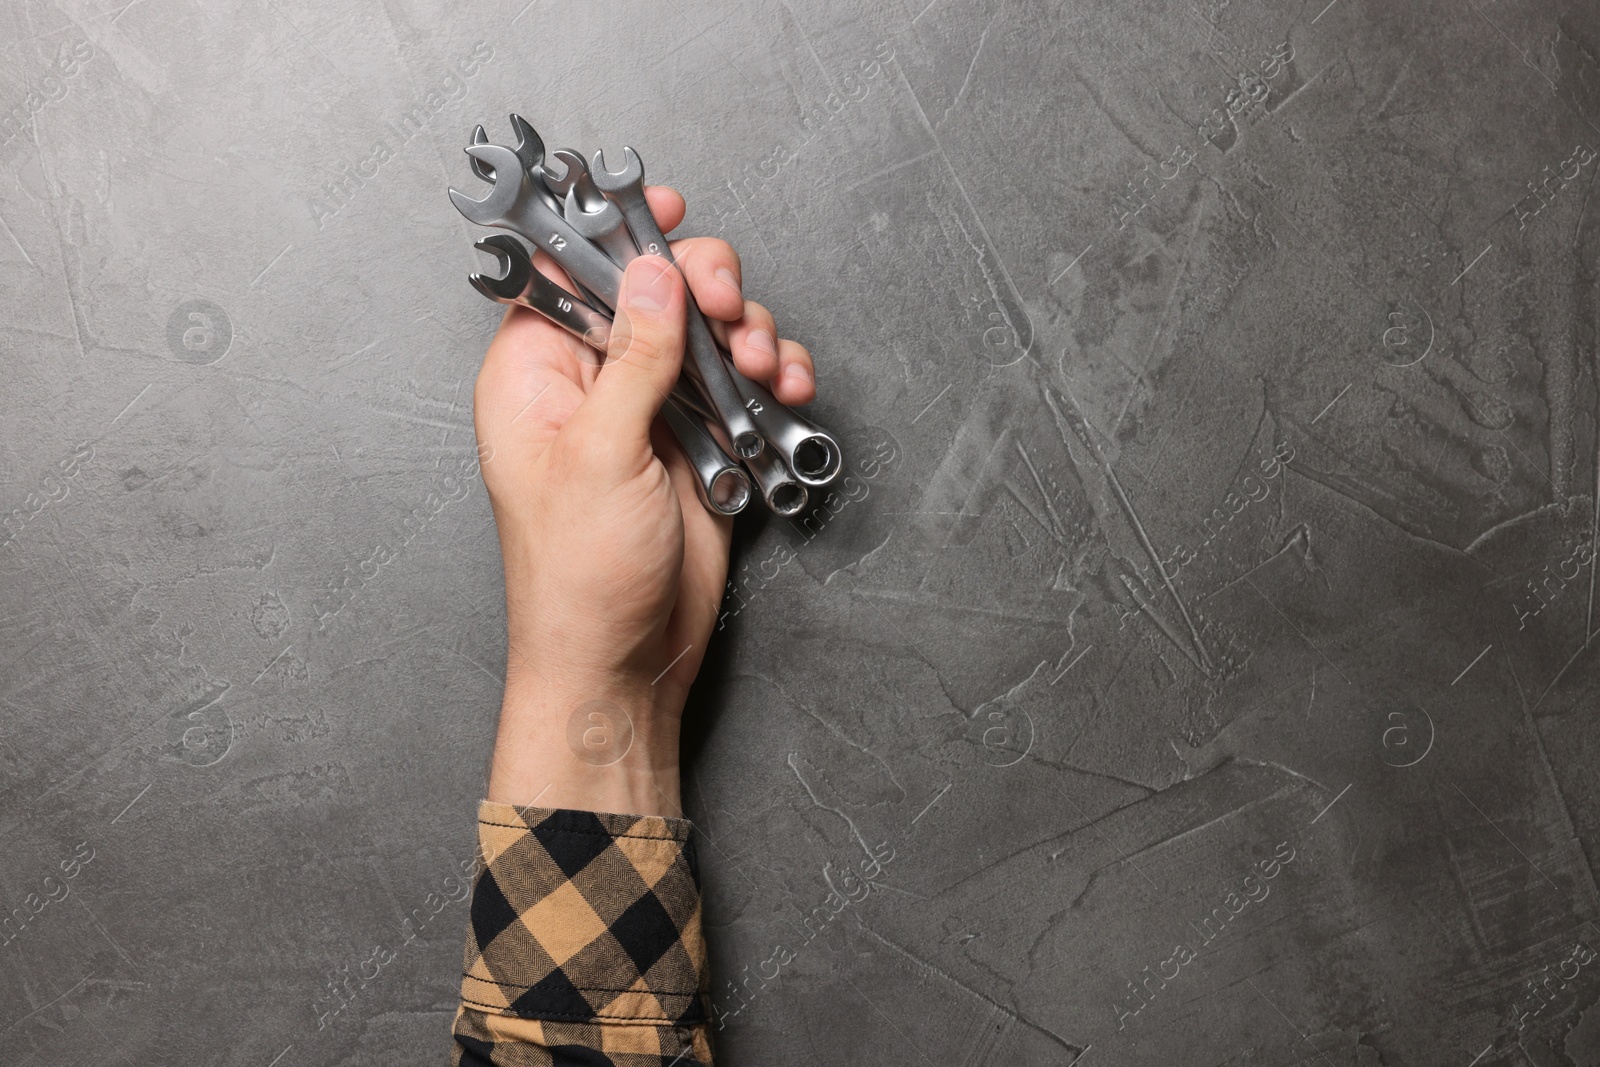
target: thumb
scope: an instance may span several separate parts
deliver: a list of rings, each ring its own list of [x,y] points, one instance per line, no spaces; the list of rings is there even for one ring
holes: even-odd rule
[[[675,266],[660,256],[644,254],[627,265],[617,302],[615,319],[610,334],[607,358],[583,406],[586,415],[596,420],[595,428],[633,443],[648,443],[651,423],[680,375],[685,341],[687,298],[683,278]]]

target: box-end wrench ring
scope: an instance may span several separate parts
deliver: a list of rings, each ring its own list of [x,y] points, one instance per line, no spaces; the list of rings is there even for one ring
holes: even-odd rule
[[[797,479],[802,483],[813,488],[827,485],[837,478],[843,467],[842,449],[834,437],[780,402],[761,383],[745,376],[729,363],[728,372],[738,390],[746,399],[746,407],[761,433],[778,452]]]
[[[746,464],[761,490],[768,507],[775,513],[784,517],[790,517],[800,513],[807,505],[809,498],[806,488],[797,481],[774,449],[767,449],[760,454],[745,460]]]
[[[750,476],[738,462],[727,455],[700,421],[699,417],[674,397],[669,396],[662,409],[662,413],[696,472],[696,485],[703,504],[709,509],[722,515],[736,515],[744,509],[753,497]]]

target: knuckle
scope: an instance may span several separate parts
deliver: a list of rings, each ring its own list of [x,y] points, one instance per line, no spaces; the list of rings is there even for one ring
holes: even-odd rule
[[[737,253],[733,248],[730,243],[723,239],[714,237],[707,237],[702,239],[704,242],[705,254],[709,257],[726,260],[730,260],[737,263],[739,258]]]
[[[686,240],[680,258],[686,259],[697,269],[709,273],[720,267],[730,267],[737,275],[740,271],[740,258],[738,254],[728,242],[722,239],[713,237],[699,237]]]
[[[619,336],[614,330],[609,355],[611,359],[635,362],[653,362],[666,354],[667,340],[662,330],[653,326],[639,327],[636,323]]]

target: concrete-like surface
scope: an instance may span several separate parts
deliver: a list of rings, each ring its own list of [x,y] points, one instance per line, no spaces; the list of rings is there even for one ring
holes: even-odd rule
[[[504,138],[506,112],[526,114],[552,146],[639,146],[655,179],[689,195],[688,231],[724,235],[744,253],[748,286],[819,359],[818,419],[843,435],[853,471],[822,522],[751,524],[739,548],[725,623],[692,710],[689,809],[702,827],[722,1064],[1449,1065],[1600,1064],[1595,568],[1600,252],[1600,16],[1591,0],[1230,0],[463,4],[432,0],[11,0],[0,12],[0,907],[26,916],[0,950],[0,1060],[9,1065],[443,1063],[466,919],[460,889],[501,683],[503,616],[492,518],[472,464],[471,380],[498,315],[463,279],[480,261],[444,189],[473,183],[460,150],[476,120]]]

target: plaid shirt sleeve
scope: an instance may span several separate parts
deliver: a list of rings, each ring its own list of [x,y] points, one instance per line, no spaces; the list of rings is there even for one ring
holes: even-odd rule
[[[453,1067],[709,1067],[712,1061],[708,1029],[709,982],[702,929],[699,873],[687,820],[517,806],[485,800],[479,806],[478,829],[482,866],[473,887],[460,1002],[454,1021]]]

